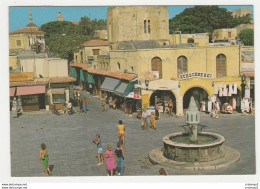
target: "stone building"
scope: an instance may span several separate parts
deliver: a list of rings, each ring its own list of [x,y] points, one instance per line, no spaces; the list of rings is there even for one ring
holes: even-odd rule
[[[135,85],[135,91],[148,99],[141,101],[149,103],[142,107],[152,107],[157,103],[164,101],[167,107],[167,103],[171,98],[174,103],[174,111],[178,117],[183,115],[183,110],[187,108],[189,103],[190,97],[193,95],[198,106],[203,102],[207,102],[214,94],[219,98],[222,103],[233,98],[240,100],[243,92],[241,76],[241,68],[240,61],[241,49],[238,45],[226,46],[209,46],[207,34],[187,34],[181,35],[177,34],[169,35],[168,12],[166,6],[118,6],[109,8],[107,14],[109,53],[107,58],[102,57],[98,58],[98,64],[97,71],[90,70],[96,74],[105,74],[109,75],[110,72],[121,74],[136,74],[139,83]],[[223,36],[229,39],[235,39],[236,29],[230,29]],[[222,95],[221,90],[227,87],[236,87],[235,93]],[[117,89],[114,85],[114,95]],[[105,61],[109,61],[107,68]],[[123,99],[128,99],[126,94]],[[105,80],[100,80],[101,84]],[[80,65],[74,65],[75,67]]]
[[[108,8],[107,13],[107,21],[108,37],[108,41],[112,50],[117,48],[118,43],[121,41],[152,40],[157,40],[161,45],[165,44],[169,44],[169,24],[168,11],[166,6],[116,6]]]
[[[237,9],[234,11],[232,11],[232,16],[235,17],[240,17],[245,16],[249,14],[251,15],[252,13],[251,14],[251,9],[250,9],[240,8],[242,9]]]
[[[39,30],[36,24],[34,24],[32,20],[32,16],[31,9],[29,9],[29,23],[25,28],[10,32],[9,33],[9,49],[12,50],[16,49],[31,50],[37,51],[45,50],[45,43],[44,32]]]
[[[212,41],[228,40],[236,40],[238,35],[237,30],[236,28],[230,28],[228,29],[215,29],[212,34]]]

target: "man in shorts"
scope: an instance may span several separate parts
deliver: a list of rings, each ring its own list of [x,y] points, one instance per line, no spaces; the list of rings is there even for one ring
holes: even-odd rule
[[[101,143],[100,134],[96,134],[96,138],[94,139],[93,140],[94,143],[97,144],[98,154],[98,162],[97,166],[99,166],[103,164],[103,156],[102,147]]]
[[[122,140],[122,144],[125,145],[125,127],[122,122],[122,120],[119,120],[119,125],[117,127],[118,131],[119,141]]]

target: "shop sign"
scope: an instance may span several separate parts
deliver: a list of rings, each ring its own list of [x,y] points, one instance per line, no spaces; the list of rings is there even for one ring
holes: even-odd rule
[[[149,94],[142,94],[142,107],[145,108],[149,108],[150,101],[149,100]]]
[[[33,81],[34,79],[34,73],[32,72],[26,72],[22,73],[10,73],[9,77],[10,81],[10,82],[21,81]]]
[[[208,73],[200,72],[193,72],[191,73],[187,73],[181,74],[179,75],[179,79],[182,80],[194,78],[206,78],[210,79],[212,78],[212,74]]]

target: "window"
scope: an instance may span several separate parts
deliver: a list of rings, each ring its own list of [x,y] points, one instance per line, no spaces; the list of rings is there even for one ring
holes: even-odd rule
[[[120,63],[119,62],[117,63],[118,69],[119,71],[120,69]]]
[[[148,20],[148,33],[151,33],[150,20]]]
[[[131,67],[131,71],[134,72],[134,67]]]
[[[65,94],[54,94],[52,95],[53,99],[53,103],[65,103]]]
[[[76,60],[75,61],[77,64],[78,60],[77,58],[78,58],[76,54],[75,58]]]
[[[154,57],[156,58],[153,58],[151,62],[151,67],[153,68],[151,68],[153,72],[158,72],[157,73],[159,75],[159,79],[162,79],[162,60],[158,57]],[[154,73],[152,73],[154,74],[156,73]]]
[[[178,76],[181,74],[186,73],[188,72],[187,67],[188,67],[187,64],[187,58],[184,56],[180,56],[177,60],[177,72]]]
[[[101,49],[92,49],[93,55],[99,55],[99,50]]]
[[[22,99],[22,103],[24,106],[29,105],[35,105],[39,103],[39,100],[38,95],[25,95],[27,96],[23,96]]]
[[[228,37],[231,38],[231,32],[228,32]]]
[[[222,77],[226,77],[226,56],[223,54],[219,54],[216,58],[216,76],[217,78]]]
[[[187,43],[194,43],[194,39],[193,38],[189,38],[187,41]]]
[[[17,46],[21,46],[21,40],[17,40]]]
[[[146,20],[144,20],[144,33],[146,33]]]

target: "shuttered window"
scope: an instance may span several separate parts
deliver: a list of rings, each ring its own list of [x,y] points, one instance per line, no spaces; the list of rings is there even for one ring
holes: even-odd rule
[[[216,58],[216,76],[217,78],[222,77],[226,77],[226,56],[222,54],[219,54]]]
[[[184,56],[182,56],[178,58],[177,61],[177,70],[178,78],[180,74],[187,73],[188,71],[187,58]]]
[[[151,62],[152,70],[153,71],[158,71],[159,73],[159,79],[162,79],[162,60],[158,57],[154,57],[156,58],[153,58]]]

